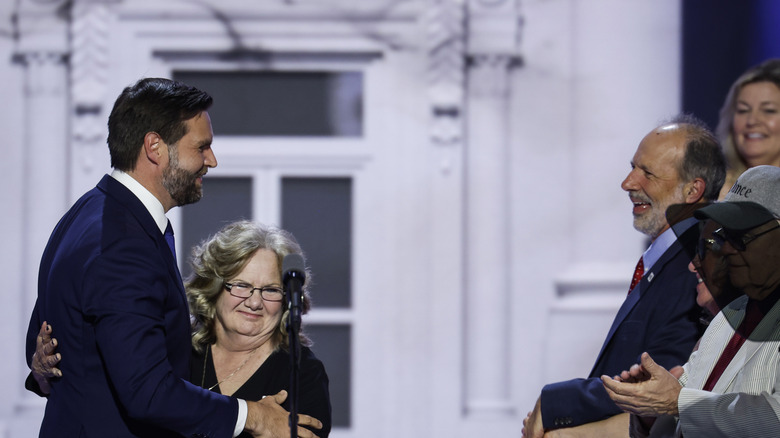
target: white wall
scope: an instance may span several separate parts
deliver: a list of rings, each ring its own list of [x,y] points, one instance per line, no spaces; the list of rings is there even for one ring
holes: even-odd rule
[[[662,119],[679,112],[680,88],[680,6],[677,1],[635,2],[608,0],[593,2],[524,1],[525,25],[523,48],[526,65],[517,71],[513,85],[513,151],[513,234],[516,326],[514,348],[518,374],[518,400],[523,413],[531,409],[543,383],[587,376],[624,294],[633,268],[645,245],[643,236],[632,228],[631,204],[619,185],[630,169],[629,162],[641,138]]]

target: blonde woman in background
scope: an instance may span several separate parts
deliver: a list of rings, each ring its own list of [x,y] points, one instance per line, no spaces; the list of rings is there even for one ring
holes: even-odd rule
[[[731,188],[739,175],[747,169],[760,165],[780,166],[780,59],[771,59],[749,69],[738,78],[731,87],[721,109],[716,133],[723,147],[727,162],[727,176],[719,198],[722,199]]]

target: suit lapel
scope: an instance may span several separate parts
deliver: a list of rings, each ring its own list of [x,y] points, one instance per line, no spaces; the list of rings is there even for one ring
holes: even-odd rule
[[[164,236],[158,232],[156,238],[163,257],[165,259],[168,266],[169,273],[176,279],[176,286],[184,300],[186,305],[187,301],[186,292],[184,288],[182,279],[176,260],[170,250],[167,242]]]
[[[108,195],[112,197],[125,206],[136,219],[147,234],[156,241],[158,247],[161,255],[167,264],[169,273],[176,280],[175,283],[186,306],[187,300],[181,276],[177,265],[169,248],[164,236],[160,231],[150,213],[143,204],[129,189],[109,175],[105,175],[98,184],[97,187]]]
[[[618,311],[616,316],[603,344],[597,359],[596,363],[598,363],[612,337],[618,328],[630,312],[639,301],[641,295],[640,291],[645,289],[647,286],[642,284],[647,282],[644,276],[641,281],[632,291],[626,298]]]
[[[187,301],[186,292],[183,286],[182,278],[180,272],[173,256],[169,254],[170,259],[169,266],[169,271],[173,271],[177,280],[176,284],[182,295],[186,303]],[[167,241],[166,244],[167,246]]]
[[[660,275],[663,269],[668,262],[673,259],[682,248],[679,242],[676,239],[672,244],[653,265],[646,273],[632,291],[628,295],[621,306],[614,320],[591,371],[591,375],[598,365],[613,336],[628,315],[641,299],[650,289],[657,276]],[[691,231],[690,228],[685,234]]]

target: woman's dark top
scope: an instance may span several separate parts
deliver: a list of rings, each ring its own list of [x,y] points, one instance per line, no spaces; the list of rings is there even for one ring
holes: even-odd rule
[[[319,430],[311,429],[320,438],[328,437],[331,427],[331,408],[329,394],[329,380],[323,365],[308,347],[301,347],[301,354],[299,378],[299,396],[298,409],[299,413],[309,415],[321,421],[324,426]],[[284,389],[289,392],[291,367],[289,354],[281,349],[270,355],[252,376],[231,396],[245,400],[256,401],[267,395],[273,395]],[[205,366],[205,378],[203,373],[204,369],[205,352],[200,354],[193,349],[192,353],[190,381],[195,384],[205,388],[209,388],[218,382],[215,371],[212,354],[208,354],[208,360]],[[290,398],[288,394],[288,398],[282,406],[289,411],[289,404]],[[239,438],[251,437],[246,431],[239,435]],[[220,387],[216,386],[212,391],[220,393]]]

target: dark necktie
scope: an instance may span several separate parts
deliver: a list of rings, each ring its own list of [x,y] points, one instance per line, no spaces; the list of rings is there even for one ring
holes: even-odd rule
[[[763,316],[760,311],[756,302],[750,302],[747,306],[745,317],[725,348],[716,364],[703,388],[706,391],[711,391],[726,368],[744,343],[746,339],[760,322]]]
[[[642,258],[641,256],[636,266],[628,292],[630,294],[636,285],[640,282],[644,272],[643,256]]]
[[[169,220],[164,233],[164,236],[167,243],[175,261],[176,261],[176,257],[175,244],[174,235],[172,227]]]

